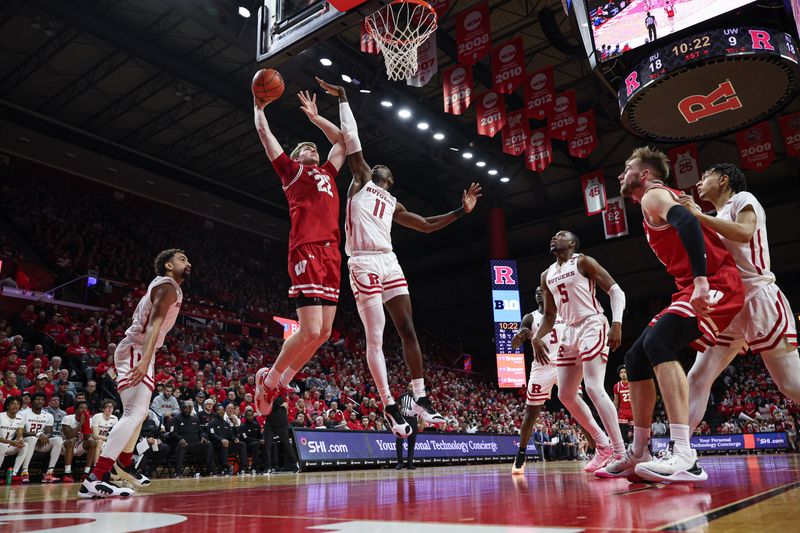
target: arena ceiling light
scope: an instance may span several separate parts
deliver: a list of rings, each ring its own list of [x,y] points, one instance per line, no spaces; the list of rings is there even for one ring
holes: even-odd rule
[[[462,153],[462,157],[466,159],[470,159],[474,156],[473,155],[471,152],[467,151],[467,152]]]
[[[239,6],[238,9],[238,13],[241,17],[246,18],[250,18],[251,15],[250,10],[243,6]]]
[[[445,139],[445,135],[444,134],[440,132],[436,132],[435,134],[434,132],[433,138],[438,141],[441,141]]]
[[[505,177],[500,178],[500,182],[505,183],[509,182],[510,180],[509,178],[504,176]]]
[[[352,78],[348,75],[346,74],[342,74],[341,77],[342,80],[348,83],[350,83],[352,82]]]
[[[320,58],[320,62],[323,66],[328,67],[332,65],[333,63],[331,59],[322,57],[324,58]]]
[[[359,93],[370,94],[371,92],[371,91],[367,89],[360,89]]]
[[[489,175],[494,176],[498,174],[498,171],[495,169],[490,169],[488,172]]]
[[[448,148],[452,151],[457,152],[461,151],[458,148],[454,147],[453,147]]]
[[[402,119],[407,119],[411,117],[412,115],[411,111],[405,108],[398,110],[398,116]]]
[[[482,168],[486,166],[486,162],[482,161],[477,161],[475,165],[481,168]]]
[[[394,105],[393,104],[392,102],[387,100],[384,100],[380,102],[383,107],[390,108]]]
[[[420,122],[417,124],[417,128],[423,131],[427,130],[429,129],[429,125],[428,123],[423,121],[424,122]]]

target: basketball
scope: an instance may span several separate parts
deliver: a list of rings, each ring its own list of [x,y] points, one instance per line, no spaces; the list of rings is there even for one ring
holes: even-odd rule
[[[283,94],[285,86],[284,81],[280,73],[273,69],[261,69],[254,76],[251,84],[251,88],[254,96],[258,99],[269,103],[277,99]]]

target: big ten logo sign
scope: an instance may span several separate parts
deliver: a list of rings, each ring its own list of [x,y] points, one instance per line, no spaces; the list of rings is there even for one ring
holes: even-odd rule
[[[514,269],[515,268],[508,266],[497,265],[493,267],[494,277],[494,285],[518,285],[514,278],[515,274]]]
[[[494,310],[513,311],[520,311],[520,304],[518,299],[495,299],[494,302]]]

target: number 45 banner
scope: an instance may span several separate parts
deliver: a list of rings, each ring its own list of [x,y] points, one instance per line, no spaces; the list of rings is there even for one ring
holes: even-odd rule
[[[603,214],[605,238],[609,239],[626,235],[628,234],[628,230],[624,200],[622,197],[608,198],[607,207]]]
[[[587,216],[597,215],[607,208],[607,202],[604,176],[602,171],[596,171],[583,175],[580,177],[586,211]]]

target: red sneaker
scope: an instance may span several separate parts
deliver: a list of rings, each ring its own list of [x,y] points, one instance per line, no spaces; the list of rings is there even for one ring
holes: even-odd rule
[[[42,483],[56,483],[62,480],[58,479],[60,478],[55,477],[53,473],[48,473],[42,478]]]
[[[262,416],[267,416],[271,413],[274,400],[279,395],[279,391],[276,389],[270,389],[266,387],[265,382],[269,369],[267,368],[262,368],[257,371],[255,379],[256,384],[255,395],[255,401],[256,413]]]
[[[69,474],[65,474],[62,479],[61,481],[64,483],[74,483],[75,481],[75,479]]]

